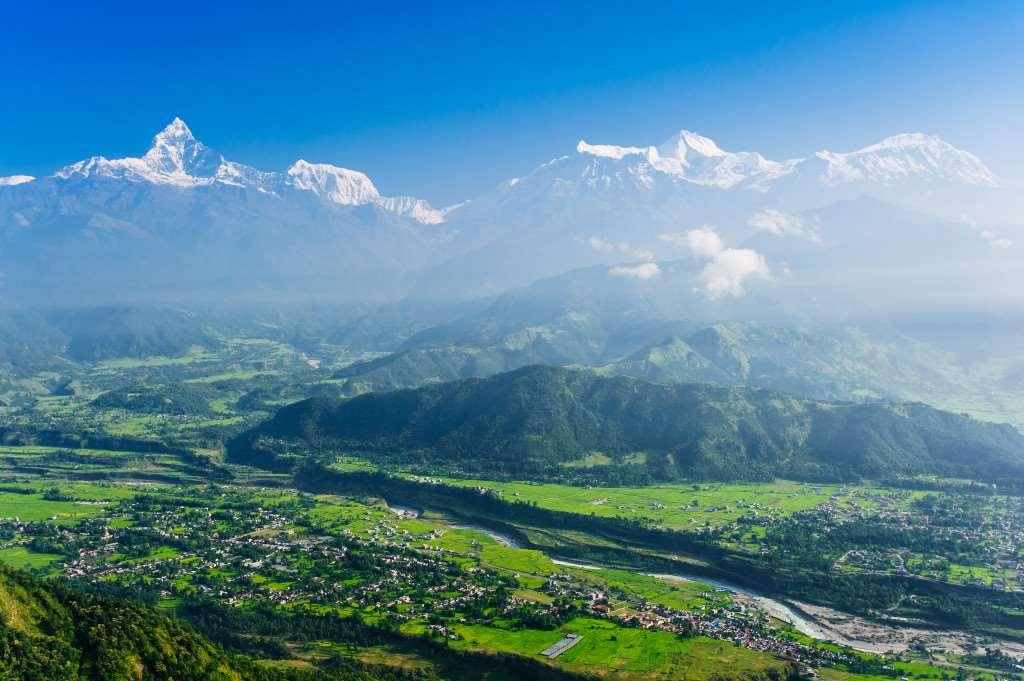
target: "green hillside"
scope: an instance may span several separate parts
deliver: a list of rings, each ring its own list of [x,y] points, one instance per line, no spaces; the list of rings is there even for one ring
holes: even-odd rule
[[[216,397],[216,391],[206,384],[191,384],[178,382],[159,385],[134,384],[103,393],[91,401],[91,405],[103,409],[123,409],[127,411],[142,413],[183,415],[205,415],[211,412],[209,400]]]
[[[967,412],[987,420],[1022,424],[1011,367],[974,365],[971,369],[950,352],[890,331],[839,327],[790,326],[753,322],[724,322],[704,325],[691,322],[604,318],[585,308],[564,310],[556,314],[512,320],[477,315],[470,318],[474,324],[442,326],[419,333],[395,352],[343,367],[333,373],[347,396],[402,389],[467,378],[481,378],[535,364],[590,367],[606,375],[622,375],[662,383],[698,382],[766,388],[817,400],[870,400],[921,401],[942,409]]]
[[[83,595],[55,583],[43,581],[5,567],[0,567],[0,679],[18,679],[22,681],[162,679],[228,681],[284,679],[283,675],[261,667],[248,659],[230,655],[194,631],[148,607],[133,602]],[[352,675],[353,680],[374,677]]]
[[[190,627],[146,605],[127,600],[81,593],[56,582],[39,579],[0,564],[0,681],[435,681],[440,678],[433,673],[338,660],[324,670],[291,665],[269,666],[246,656],[230,653]],[[517,659],[507,656],[500,661],[488,656],[489,668],[467,657],[452,678],[467,679],[510,679],[525,665],[530,668],[529,661],[517,664]],[[538,678],[576,678],[552,669],[548,675],[540,674]],[[534,664],[541,672],[550,671]]]
[[[377,461],[461,474],[526,479],[567,479],[584,469],[593,480],[614,479],[638,482],[684,478],[723,480],[764,480],[776,477],[818,480],[839,480],[925,474],[988,478],[1024,477],[1024,437],[1010,426],[990,424],[918,404],[816,402],[761,389],[693,384],[656,384],[625,377],[603,377],[590,372],[551,367],[533,366],[485,379],[471,379],[384,394],[368,394],[346,401],[311,399],[282,408],[271,420],[233,440],[228,451],[235,460],[284,467],[292,458],[338,451],[363,452]]]

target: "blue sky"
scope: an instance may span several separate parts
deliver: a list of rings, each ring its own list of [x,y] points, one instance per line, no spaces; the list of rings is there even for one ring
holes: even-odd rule
[[[110,157],[143,153],[151,136],[177,114],[183,117],[199,137],[233,159],[268,169],[283,169],[298,157],[364,170],[387,194],[414,194],[441,204],[470,197],[549,158],[571,151],[577,140],[636,145],[658,143],[682,127],[702,132],[730,150],[753,149],[775,158],[802,156],[824,147],[847,151],[900,131],[929,131],[978,154],[1004,177],[1022,178],[1024,152],[1024,2],[626,3],[517,2],[513,3],[309,3],[283,11],[280,3],[142,3],[17,3],[0,1],[0,174],[47,174],[62,165],[96,153]]]

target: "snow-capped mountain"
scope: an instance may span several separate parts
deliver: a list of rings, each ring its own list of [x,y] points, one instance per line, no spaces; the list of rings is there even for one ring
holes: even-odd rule
[[[936,136],[919,133],[907,133],[889,137],[878,143],[850,153],[840,153],[823,150],[814,155],[828,164],[820,180],[827,186],[865,180],[884,185],[898,184],[912,178],[922,177],[970,186],[999,187],[999,181],[989,168],[976,156],[966,151],[958,149]]]
[[[383,196],[365,174],[335,166],[298,161],[284,173],[263,171],[228,159],[196,139],[183,120],[176,119],[156,136],[142,157],[112,159],[96,156],[70,165],[39,179],[8,178],[0,187],[0,300],[107,300],[148,298],[267,299],[301,296],[373,299],[392,298],[407,291],[407,275],[437,257],[437,249],[449,239],[442,213],[418,198]]]
[[[851,153],[823,151],[801,158],[774,160],[752,151],[729,152],[709,138],[684,129],[659,145],[632,146],[578,142],[575,152],[550,160],[525,176],[503,184],[452,213],[445,222],[457,236],[452,245],[453,257],[425,275],[424,280],[442,291],[471,288],[481,292],[497,292],[575,267],[585,267],[618,260],[648,260],[677,257],[675,235],[711,224],[728,244],[738,244],[761,232],[800,236],[813,242],[816,229],[828,226],[804,224],[800,214],[842,202],[853,212],[863,197],[930,215],[933,221],[990,224],[1009,199],[994,173],[975,156],[931,135],[899,134]],[[986,227],[969,227],[964,223],[961,231],[983,247],[1005,246],[1013,240]],[[890,228],[896,229],[906,213],[894,209]],[[877,219],[878,211],[871,209],[869,219]]]
[[[0,177],[0,298],[17,296],[59,300],[68,296],[95,299],[155,296],[217,298],[225,292],[256,298],[296,296],[387,299],[409,294],[465,297],[498,293],[573,269],[603,265],[616,266],[618,280],[652,281],[660,275],[656,263],[694,256],[695,295],[739,296],[754,286],[783,286],[790,273],[827,278],[855,251],[862,270],[873,260],[872,249],[899,254],[908,267],[936,264],[944,252],[950,259],[1012,257],[1024,236],[1007,227],[1014,220],[988,221],[983,211],[1012,203],[1012,194],[977,157],[928,134],[902,134],[852,152],[823,151],[801,158],[774,160],[753,151],[727,151],[709,138],[684,129],[659,145],[628,146],[579,142],[575,149],[460,205],[439,211],[420,198],[383,195],[366,173],[300,159],[282,172],[262,170],[229,160],[197,139],[183,121],[176,119],[158,134],[143,156],[114,159],[97,156],[69,165],[46,177]],[[910,242],[927,234],[943,235],[925,248],[911,249]],[[703,235],[700,253],[686,247],[694,229]]]
[[[107,159],[99,155],[77,162],[57,171],[53,177],[64,181],[80,181],[88,179],[122,180],[185,188],[222,184],[254,189],[263,193],[274,194],[289,188],[307,191],[339,205],[354,206],[371,204],[427,224],[437,224],[443,220],[443,213],[422,200],[410,197],[383,197],[365,173],[326,164],[314,164],[300,159],[283,174],[258,170],[246,165],[227,160],[220,154],[197,140],[183,120],[175,118],[168,126],[154,137],[150,149],[140,158]]]
[[[219,154],[194,138],[187,125],[179,118],[175,118],[166,128],[155,136],[149,150],[140,158],[107,159],[101,156],[95,156],[69,165],[57,171],[53,177],[62,180],[82,181],[88,179],[123,180],[187,188],[219,182],[231,182],[249,176],[252,169],[227,161]]]
[[[626,159],[645,166],[638,174],[650,183],[650,172],[657,172],[685,182],[724,189],[743,186],[763,190],[774,180],[791,172],[798,160],[779,162],[769,160],[755,152],[727,152],[718,147],[713,140],[687,130],[682,130],[658,147],[628,147],[609,145],[592,145],[581,139],[577,146],[577,153],[618,160]]]
[[[614,160],[617,173],[625,172],[635,177],[639,185],[653,189],[659,175],[676,181],[721,189],[741,188],[769,192],[791,175],[809,175],[822,187],[864,182],[887,186],[914,181],[948,182],[965,186],[998,187],[999,181],[980,159],[966,151],[958,149],[936,136],[914,133],[895,135],[861,149],[846,153],[822,150],[810,157],[777,161],[768,159],[754,151],[731,152],[723,150],[711,139],[683,129],[660,145],[643,147],[594,144],[581,140],[576,147],[577,155]],[[580,176],[591,185],[600,184],[601,175],[593,173],[591,164]],[[567,155],[546,165],[571,166],[578,159]]]
[[[374,202],[381,198],[377,189],[366,175],[360,172],[325,164],[313,164],[301,159],[288,169],[287,174],[293,186],[310,192],[342,205],[361,205]]]
[[[438,224],[444,220],[444,211],[435,209],[426,201],[412,197],[383,197],[368,176],[363,173],[327,164],[311,163],[300,159],[287,170],[288,183],[293,187],[307,191],[341,205],[357,205],[374,204],[394,213],[405,216],[426,224]]]

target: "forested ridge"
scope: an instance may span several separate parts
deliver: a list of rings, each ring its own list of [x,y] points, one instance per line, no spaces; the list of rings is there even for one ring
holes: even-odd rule
[[[287,467],[291,457],[341,450],[365,454],[379,463],[397,463],[452,473],[530,479],[638,484],[682,478],[712,480],[767,480],[778,477],[809,480],[848,480],[934,474],[988,479],[1024,477],[1024,437],[1011,426],[992,424],[915,403],[839,403],[812,401],[762,389],[691,384],[666,385],[557,367],[533,366],[485,379],[470,379],[389,393],[364,395],[348,400],[313,398],[282,408],[272,419],[230,443],[229,452],[235,460],[273,467]],[[567,468],[594,451],[608,456],[606,465]]]

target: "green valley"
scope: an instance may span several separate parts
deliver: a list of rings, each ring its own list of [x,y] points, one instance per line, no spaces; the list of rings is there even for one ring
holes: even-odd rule
[[[368,358],[365,351],[323,344],[302,350],[290,341],[220,336],[178,354],[73,362],[58,370],[28,368],[0,422],[0,561],[19,571],[10,578],[108,609],[130,603],[159,639],[162,626],[177,627],[173,646],[214,665],[228,678],[351,679],[705,679],[872,678],[945,679],[967,675],[994,680],[1011,674],[1022,649],[1020,436],[1012,429],[917,404],[828,402],[741,386],[660,383],[575,369],[533,366],[486,378],[346,398],[351,384],[333,374]],[[49,625],[19,630],[21,590],[3,621],[34,647],[39,630],[69,642],[55,657],[70,678],[96,678],[96,669],[171,669],[144,636],[105,644],[110,658],[94,660],[79,647],[80,634]],[[578,641],[552,659],[541,653],[561,641]],[[9,651],[11,669],[29,669],[27,660]]]

